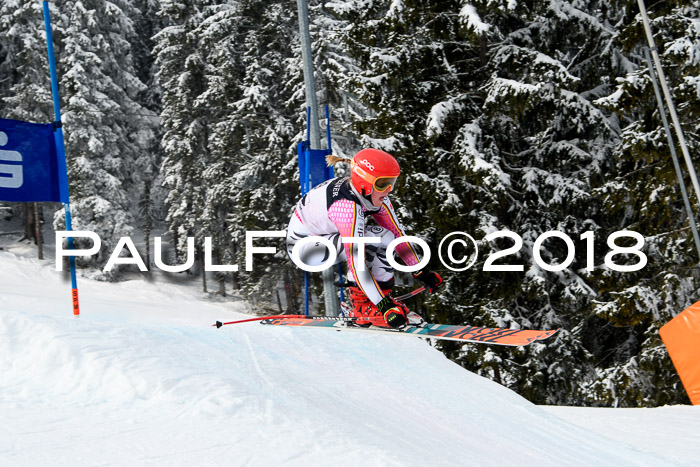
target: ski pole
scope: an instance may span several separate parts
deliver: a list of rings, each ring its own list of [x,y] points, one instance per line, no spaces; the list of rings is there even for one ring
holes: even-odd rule
[[[227,322],[216,321],[212,326],[219,328],[225,325],[244,323],[247,322],[262,321],[270,319],[304,319],[321,320],[344,321],[352,321],[358,319],[357,317],[343,317],[317,316],[295,315],[283,315],[274,315]]]
[[[405,300],[414,296],[417,295],[425,290],[425,286],[422,286],[404,295],[395,298],[395,300],[400,301],[405,301]]]
[[[426,286],[422,286],[408,293],[395,298],[395,300],[400,301],[404,301],[424,291]],[[333,284],[339,287],[348,287],[353,286],[349,283],[336,282]]]

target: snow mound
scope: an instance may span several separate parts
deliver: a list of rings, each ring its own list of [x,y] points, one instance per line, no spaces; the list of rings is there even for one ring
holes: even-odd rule
[[[227,320],[238,317],[232,304],[205,303],[192,292],[173,285],[136,281],[114,284],[80,280],[82,315],[77,319],[71,316],[69,288],[47,265],[0,252],[0,281],[2,288],[0,318],[0,465],[332,465],[659,465],[682,464],[685,460],[617,442],[591,429],[582,428],[555,415],[554,411],[533,405],[507,389],[462,369],[422,340],[313,329],[287,329],[251,323],[217,328],[210,325],[217,319]]]

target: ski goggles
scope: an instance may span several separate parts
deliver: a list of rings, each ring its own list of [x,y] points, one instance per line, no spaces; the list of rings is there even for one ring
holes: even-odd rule
[[[387,176],[375,177],[371,175],[364,170],[352,161],[352,170],[360,176],[364,180],[372,185],[374,189],[378,192],[382,192],[386,191],[394,186],[398,176]]]
[[[386,191],[394,186],[397,179],[397,177],[377,177],[371,182],[374,188],[378,192],[382,192]]]

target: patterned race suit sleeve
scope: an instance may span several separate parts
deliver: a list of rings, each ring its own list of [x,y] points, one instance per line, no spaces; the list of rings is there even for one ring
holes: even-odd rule
[[[402,227],[397,218],[390,201],[387,198],[381,206],[379,212],[373,214],[373,217],[378,224],[392,232],[397,239],[406,235]],[[398,244],[395,250],[399,255],[407,266],[412,266],[418,264],[419,260],[417,255],[410,243],[406,242]]]
[[[342,238],[345,237],[364,237],[365,226],[363,209],[360,205],[349,199],[340,199],[332,203],[328,210],[328,218],[335,223]],[[378,284],[370,272],[367,263],[361,264],[357,247],[353,249],[353,244],[345,243],[344,248],[348,265],[348,270],[353,280],[374,304],[379,303],[384,297]]]

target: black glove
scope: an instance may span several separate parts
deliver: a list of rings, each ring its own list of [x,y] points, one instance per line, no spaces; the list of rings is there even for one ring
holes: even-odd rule
[[[425,286],[429,293],[433,293],[442,285],[443,281],[440,275],[427,269],[424,269],[413,274],[414,278],[418,279]]]
[[[395,301],[391,296],[387,295],[377,305],[377,307],[386,322],[390,327],[395,328],[402,326],[407,323],[407,319],[406,315],[407,311],[405,306],[399,302]]]

